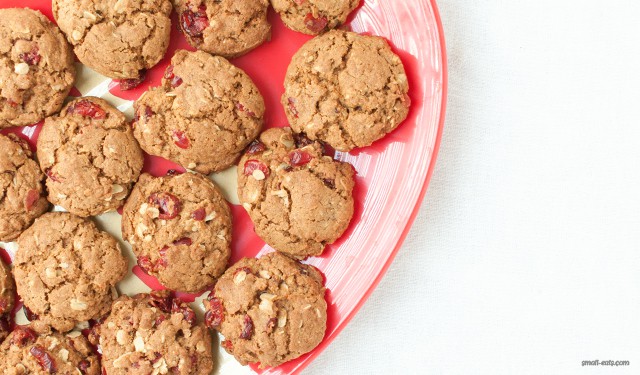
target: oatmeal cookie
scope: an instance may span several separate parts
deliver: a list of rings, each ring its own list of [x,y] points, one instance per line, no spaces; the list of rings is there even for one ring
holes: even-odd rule
[[[25,8],[12,8],[8,9],[0,9],[0,128],[35,124],[60,109],[75,80],[75,68],[72,52],[63,35],[53,23],[38,11]]]
[[[18,240],[18,249],[14,263],[14,271],[18,294],[22,297],[24,304],[30,311],[32,328],[39,332],[47,332],[52,328],[57,331],[64,332],[71,330],[78,323],[101,317],[108,312],[114,297],[113,290],[116,283],[123,279],[127,271],[127,263],[115,238],[99,230],[93,222],[67,213],[48,213],[37,219],[31,227],[21,234]]]
[[[160,177],[156,178],[145,173],[141,176],[123,210],[122,228],[123,238],[130,242],[138,259],[138,264],[148,273],[158,278],[161,283],[169,289],[190,292],[197,292],[213,284],[217,278],[224,272],[230,255],[231,229],[231,214],[227,203],[218,189],[210,179],[198,174],[186,173],[181,175]]]
[[[323,146],[318,141],[311,141],[302,135],[293,134],[290,128],[272,128],[261,134],[260,140],[250,145],[240,161],[238,171],[238,194],[240,201],[254,223],[256,233],[268,244],[277,250],[297,258],[319,255],[323,252],[325,245],[335,242],[345,231],[353,215],[354,205],[352,194],[354,183],[354,169],[350,164],[336,161],[328,156],[323,156]]]
[[[1,258],[0,260],[0,343],[6,338],[10,331],[10,326],[11,314],[14,307],[15,299],[14,301],[15,285],[10,268]]]
[[[404,67],[399,57],[393,52],[385,39],[373,36],[361,35],[351,32],[334,30],[308,41],[294,56],[286,74],[282,103],[291,126],[295,132],[305,132],[309,138],[322,140],[340,151],[348,151],[358,147],[368,146],[396,128],[408,115],[410,100],[408,94],[409,87]]]
[[[322,340],[326,331],[327,306],[324,296],[325,292],[320,272],[312,266],[302,264],[278,253],[271,253],[259,259],[244,258],[224,273],[205,302],[205,324],[219,331],[226,339],[221,345],[242,364],[259,362],[261,367],[276,366],[296,358],[314,349]]]

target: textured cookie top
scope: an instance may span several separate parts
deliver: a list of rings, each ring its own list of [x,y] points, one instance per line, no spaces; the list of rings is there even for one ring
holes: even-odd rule
[[[188,305],[178,299],[173,299],[167,291],[138,295],[134,297],[122,296],[113,303],[112,312],[99,329],[101,346],[103,353],[102,364],[108,375],[142,375],[155,374],[210,375],[213,366],[211,337],[203,324],[197,324],[195,314]]]
[[[262,126],[265,107],[263,98],[249,76],[223,58],[199,51],[191,52],[180,50],[174,56],[165,74],[161,87],[155,88],[147,92],[135,102],[136,119],[134,133],[143,149],[152,155],[158,155],[181,164],[185,167],[206,174],[225,169],[235,162],[243,150],[259,133]]]
[[[101,374],[101,369],[98,357],[92,350],[85,337],[76,332],[65,336],[59,333],[53,333],[39,336],[28,326],[18,326],[0,346],[0,373],[7,375],[19,375],[23,374],[46,375],[50,374],[95,375]]]
[[[281,254],[271,253],[259,259],[245,258],[225,272],[216,285],[212,294],[204,301],[205,309],[205,323],[211,328],[218,330],[226,339],[221,345],[242,364],[259,362],[261,367],[276,366],[300,356],[314,349],[323,339],[326,327],[326,304],[321,274],[313,267],[301,264]]]
[[[173,290],[197,292],[213,284],[218,276],[224,272],[230,255],[231,229],[231,214],[227,203],[212,181],[199,174],[186,173],[181,175],[155,178],[147,174],[141,176],[123,210],[122,228],[123,238],[130,242],[138,259],[138,264],[148,273],[157,277],[162,284]]]
[[[5,135],[0,135],[0,186],[0,241],[12,241],[39,216],[48,210],[49,204],[46,198],[46,192],[43,185],[44,175],[39,168],[26,141],[13,134]]]
[[[282,97],[282,103],[293,131],[306,133],[310,138],[323,140],[338,150],[347,151],[357,147],[367,146],[393,130],[407,117],[410,101],[408,94],[408,81],[403,65],[399,57],[393,53],[386,40],[379,37],[360,35],[352,32],[338,31],[334,30],[308,41],[294,56],[286,74],[285,83],[285,92]]]
[[[291,29],[300,32],[311,35],[316,35],[329,29],[333,29],[339,26],[345,22],[348,16],[359,4],[361,0],[271,0],[271,4],[280,15],[285,25]]]
[[[71,49],[58,29],[40,12],[29,9],[10,8],[12,9],[0,9],[0,128],[15,126],[31,125],[58,111],[72,86],[75,78],[75,70]]]
[[[201,50],[228,58],[235,57],[244,54],[258,46],[270,38],[271,27],[267,19],[268,0],[173,0],[179,15],[179,24],[190,45]]]
[[[170,0],[53,0],[52,7],[54,16],[59,26],[67,37],[80,61],[105,76],[118,79],[131,79],[139,77],[141,71],[153,67],[163,58],[169,43],[171,26],[170,15],[172,8]]]
[[[8,265],[0,258],[0,342],[5,339],[9,333],[10,327],[10,315],[14,305],[14,300],[15,286],[12,274]]]
[[[238,171],[238,197],[254,223],[256,233],[266,242],[277,250],[298,258],[322,254],[326,244],[332,243],[339,238],[346,229],[353,215],[354,203],[352,195],[354,184],[354,168],[349,164],[336,161],[328,156],[323,156],[322,145],[303,136],[293,135],[290,128],[273,128],[262,133],[259,141],[250,145],[240,161]]]
[[[143,154],[124,115],[100,98],[86,97],[74,100],[65,107],[58,116],[47,118],[38,139],[37,155],[42,169],[48,177],[46,181],[49,192],[49,200],[75,214],[83,217],[96,215],[119,208],[128,194],[133,184],[138,178],[143,165]]]
[[[39,332],[45,332],[50,327],[60,332],[69,331],[79,322],[101,317],[107,313],[113,299],[112,289],[127,273],[127,263],[115,239],[107,233],[100,231],[92,221],[78,217],[68,213],[47,213],[35,221],[18,239],[19,248],[14,263],[14,271],[18,292],[28,309],[37,316],[32,322],[32,327]]]

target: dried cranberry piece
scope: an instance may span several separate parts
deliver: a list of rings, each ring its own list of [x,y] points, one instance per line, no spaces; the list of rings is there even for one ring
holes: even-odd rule
[[[157,327],[163,322],[167,319],[167,316],[162,314],[162,315],[157,316],[155,320],[155,327]]]
[[[174,130],[172,135],[174,140],[174,143],[180,148],[185,149],[189,148],[190,144],[189,138],[186,136],[184,132],[176,130]]]
[[[297,148],[302,148],[306,146],[311,145],[315,142],[313,141],[307,137],[305,133],[294,133],[293,136],[296,147]]]
[[[166,79],[172,79],[174,76],[173,69],[173,65],[168,65],[166,69],[165,68],[164,77]]]
[[[252,175],[255,170],[259,170],[263,172],[266,178],[267,177],[269,176],[270,172],[269,168],[263,163],[257,160],[252,160],[251,160],[246,161],[244,167],[244,172],[243,170],[244,175],[248,176]]]
[[[30,189],[32,190],[29,190],[25,199],[25,206],[27,210],[27,211],[31,211],[35,205],[35,203],[39,200],[40,196],[39,192],[35,189]]]
[[[273,332],[274,329],[277,323],[277,318],[272,318],[268,320],[267,325],[266,327],[268,332]]]
[[[184,237],[177,240],[173,241],[173,245],[176,246],[183,245],[190,246],[192,243],[192,239],[188,237]]]
[[[81,374],[86,375],[90,367],[91,367],[91,363],[87,360],[83,360],[79,362],[77,367],[79,371],[80,369]]]
[[[206,13],[206,6],[203,4],[199,6],[199,7],[197,12],[194,12],[190,9],[185,10],[181,15],[181,26],[184,32],[190,36],[198,39],[202,38],[203,33],[205,29],[209,26],[209,21],[208,17]]]
[[[323,16],[315,18],[312,13],[308,13],[304,20],[305,25],[307,29],[314,33],[319,33],[325,29],[328,23],[328,19]]]
[[[254,326],[253,321],[249,315],[245,315],[244,320],[243,319],[244,326],[240,336],[241,339],[250,340],[253,334],[254,328]]]
[[[173,71],[173,65],[169,65],[166,69],[164,74],[164,78],[167,80],[171,80],[170,85],[174,88],[178,87],[179,86],[183,83],[183,81],[181,77],[175,75]]]
[[[233,345],[231,341],[230,340],[226,340],[222,342],[221,346],[224,348],[229,352],[233,350]]]
[[[238,102],[237,104],[236,102],[236,107],[240,112],[244,112],[245,113],[249,116],[251,117],[255,117],[255,113],[253,111],[247,110],[245,106],[242,104]]]
[[[253,272],[250,268],[246,267],[238,267],[234,272],[234,276],[238,274],[239,272],[243,271],[248,275],[253,273]]]
[[[176,217],[181,210],[181,203],[179,199],[175,196],[169,193],[163,192],[161,193],[152,193],[148,199],[149,203],[156,207],[159,211],[159,219],[164,220],[172,219]]]
[[[219,327],[224,320],[224,307],[222,303],[218,298],[212,297],[212,293],[207,299],[209,302],[209,307],[205,314],[204,318],[206,326],[210,328],[214,328]]]
[[[41,56],[39,53],[39,49],[36,45],[31,51],[26,53],[22,53],[19,55],[20,59],[29,65],[34,66],[34,65],[38,65],[41,60]]]
[[[296,100],[293,98],[289,97],[288,100],[288,107],[290,111],[294,116],[296,118],[300,117],[297,109],[295,105]]]
[[[266,150],[266,146],[261,142],[259,140],[255,140],[251,143],[250,143],[248,147],[247,146],[246,154],[253,155],[259,153],[260,153]]]
[[[99,105],[92,102],[88,100],[79,100],[73,104],[67,109],[67,113],[76,114],[80,115],[84,117],[89,117],[95,119],[104,119],[106,116],[106,112]]]
[[[47,371],[51,374],[56,373],[57,370],[54,358],[47,352],[45,348],[39,345],[34,345],[30,350],[30,354],[35,357],[35,358],[39,364],[43,369],[43,370]]]
[[[27,343],[36,341],[37,337],[36,333],[28,327],[22,326],[17,326],[14,331],[13,336],[11,340],[11,345],[16,345],[20,347],[24,347]]]
[[[122,80],[118,80],[120,88],[120,90],[125,91],[130,90],[139,86],[146,78],[146,70],[141,70],[138,78],[126,79]]]
[[[31,311],[26,305],[23,305],[23,310],[26,317],[29,321],[34,321],[39,319],[39,316]]]
[[[151,306],[155,307],[166,313],[171,313],[172,304],[173,298],[169,293],[162,291],[150,291],[150,302]]]
[[[10,99],[6,99],[8,104],[10,104],[8,105],[14,108],[18,107],[18,103]]]
[[[199,208],[195,210],[194,210],[191,215],[191,218],[197,221],[203,221],[206,217],[206,212],[205,208]]]
[[[196,323],[196,314],[186,303],[176,297],[173,301],[171,312],[174,313],[181,313],[186,321],[193,327]]]
[[[176,76],[172,78],[171,82],[171,86],[174,88],[179,87],[183,82],[182,78],[177,76]]]
[[[46,176],[50,179],[55,182],[60,182],[61,180],[59,176],[53,173],[52,168],[47,168],[45,171]]]
[[[136,123],[142,118],[146,120],[147,120],[156,113],[154,112],[153,112],[149,106],[145,105],[141,110],[136,111],[136,112],[133,119],[134,127],[135,129],[135,123]]]
[[[166,268],[168,264],[168,261],[166,257],[166,254],[169,249],[169,247],[167,246],[163,246],[159,251],[159,259],[153,266],[153,271],[157,271],[161,269]]]
[[[149,257],[145,256],[139,256],[137,262],[138,266],[143,269],[146,273],[149,273],[149,271],[153,271],[155,267],[153,263],[151,261]]]
[[[335,189],[335,181],[331,179],[322,179],[322,180],[325,185],[326,186],[331,189]]]
[[[308,163],[312,160],[312,156],[308,153],[306,151],[298,150],[294,150],[289,154],[290,164],[295,167],[304,165]]]

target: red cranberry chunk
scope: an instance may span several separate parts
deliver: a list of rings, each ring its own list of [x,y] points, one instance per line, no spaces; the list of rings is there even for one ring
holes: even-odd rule
[[[189,138],[186,136],[184,132],[176,130],[174,130],[172,135],[173,137],[174,143],[180,148],[185,149],[189,148],[190,144]]]
[[[172,304],[173,298],[170,294],[165,293],[156,291],[152,291],[150,294],[151,300],[150,304],[155,307],[166,313],[171,313]]]
[[[297,117],[298,119],[299,115],[298,111],[295,105],[296,101],[295,99],[290,97],[289,99],[288,97],[288,105],[289,111],[293,114],[296,119]]]
[[[40,195],[36,189],[32,189],[30,190],[29,190],[25,199],[25,207],[27,211],[31,211],[40,197]]]
[[[253,321],[249,315],[245,315],[244,320],[244,326],[240,336],[241,339],[250,340],[253,334],[254,328],[254,326]]]
[[[307,29],[314,33],[319,33],[325,29],[328,23],[327,17],[314,17],[312,13],[308,13],[305,18],[304,22]]]
[[[171,313],[181,313],[186,321],[193,327],[196,323],[196,317],[195,313],[186,303],[176,297],[173,301]]]
[[[227,350],[228,351],[232,351],[233,349],[233,345],[231,341],[230,340],[226,340],[222,342],[221,346]]]
[[[19,55],[20,59],[29,65],[32,66],[38,65],[41,60],[41,56],[39,53],[39,49],[36,45],[31,51],[26,53],[22,53]]]
[[[145,256],[139,256],[137,262],[138,266],[143,269],[147,273],[154,270],[154,266],[149,257]]]
[[[37,336],[35,332],[29,328],[24,326],[18,326],[14,331],[13,336],[11,340],[11,345],[16,345],[20,347],[23,347],[30,342],[36,342]]]
[[[159,211],[159,219],[164,220],[168,220],[177,217],[182,208],[179,198],[169,193],[164,192],[160,193],[154,193],[150,195],[148,200],[150,204],[156,207]]]
[[[204,317],[206,326],[210,328],[214,328],[219,327],[224,320],[224,306],[220,300],[210,295],[208,298],[209,302],[209,308],[206,312]]]
[[[51,374],[55,374],[57,370],[55,360],[46,350],[45,348],[39,345],[34,345],[30,350],[30,354],[35,357],[37,361],[42,368],[44,370]]]
[[[81,100],[76,102],[68,108],[67,112],[73,114],[77,114],[84,117],[89,117],[95,119],[104,119],[106,116],[106,112],[99,105],[92,102],[88,100]]]
[[[141,70],[138,78],[127,79],[117,81],[119,82],[120,90],[125,91],[133,89],[139,86],[146,78],[146,70]]]
[[[81,374],[86,375],[91,366],[91,363],[87,360],[83,360],[81,361],[80,361],[77,368],[80,370]]]
[[[266,150],[266,146],[261,142],[257,140],[254,140],[247,148],[246,152],[247,154],[252,155],[263,152]]]
[[[255,117],[255,113],[254,112],[247,109],[244,105],[240,103],[236,103],[236,107],[240,112],[244,112],[245,113],[249,116],[251,117]]]
[[[190,36],[194,38],[202,38],[204,30],[209,26],[209,21],[208,17],[206,13],[206,6],[203,4],[199,6],[197,11],[195,12],[190,9],[185,10],[181,15],[181,26],[185,33]]]
[[[198,208],[192,212],[191,217],[192,218],[197,221],[203,221],[206,217],[206,212],[205,208]]]
[[[244,175],[248,176],[253,175],[254,170],[259,170],[263,172],[266,178],[267,177],[269,176],[270,172],[269,168],[263,163],[257,160],[252,160],[247,161],[244,166],[244,172],[243,170]]]
[[[192,243],[192,239],[188,237],[184,237],[177,240],[173,241],[173,245],[176,246],[183,245],[190,246]]]
[[[290,162],[292,166],[300,166],[304,165],[308,163],[312,160],[312,156],[308,153],[304,151],[300,150],[294,150],[296,151],[292,151],[289,155]]]

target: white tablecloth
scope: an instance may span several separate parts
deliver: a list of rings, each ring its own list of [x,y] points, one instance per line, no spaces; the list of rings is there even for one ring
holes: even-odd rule
[[[330,347],[308,368],[307,374],[640,374],[640,4],[629,0],[439,0],[447,40],[450,78],[447,120],[438,164],[425,201],[411,232],[386,277],[357,316]],[[630,360],[630,367],[582,367],[582,360]]]

